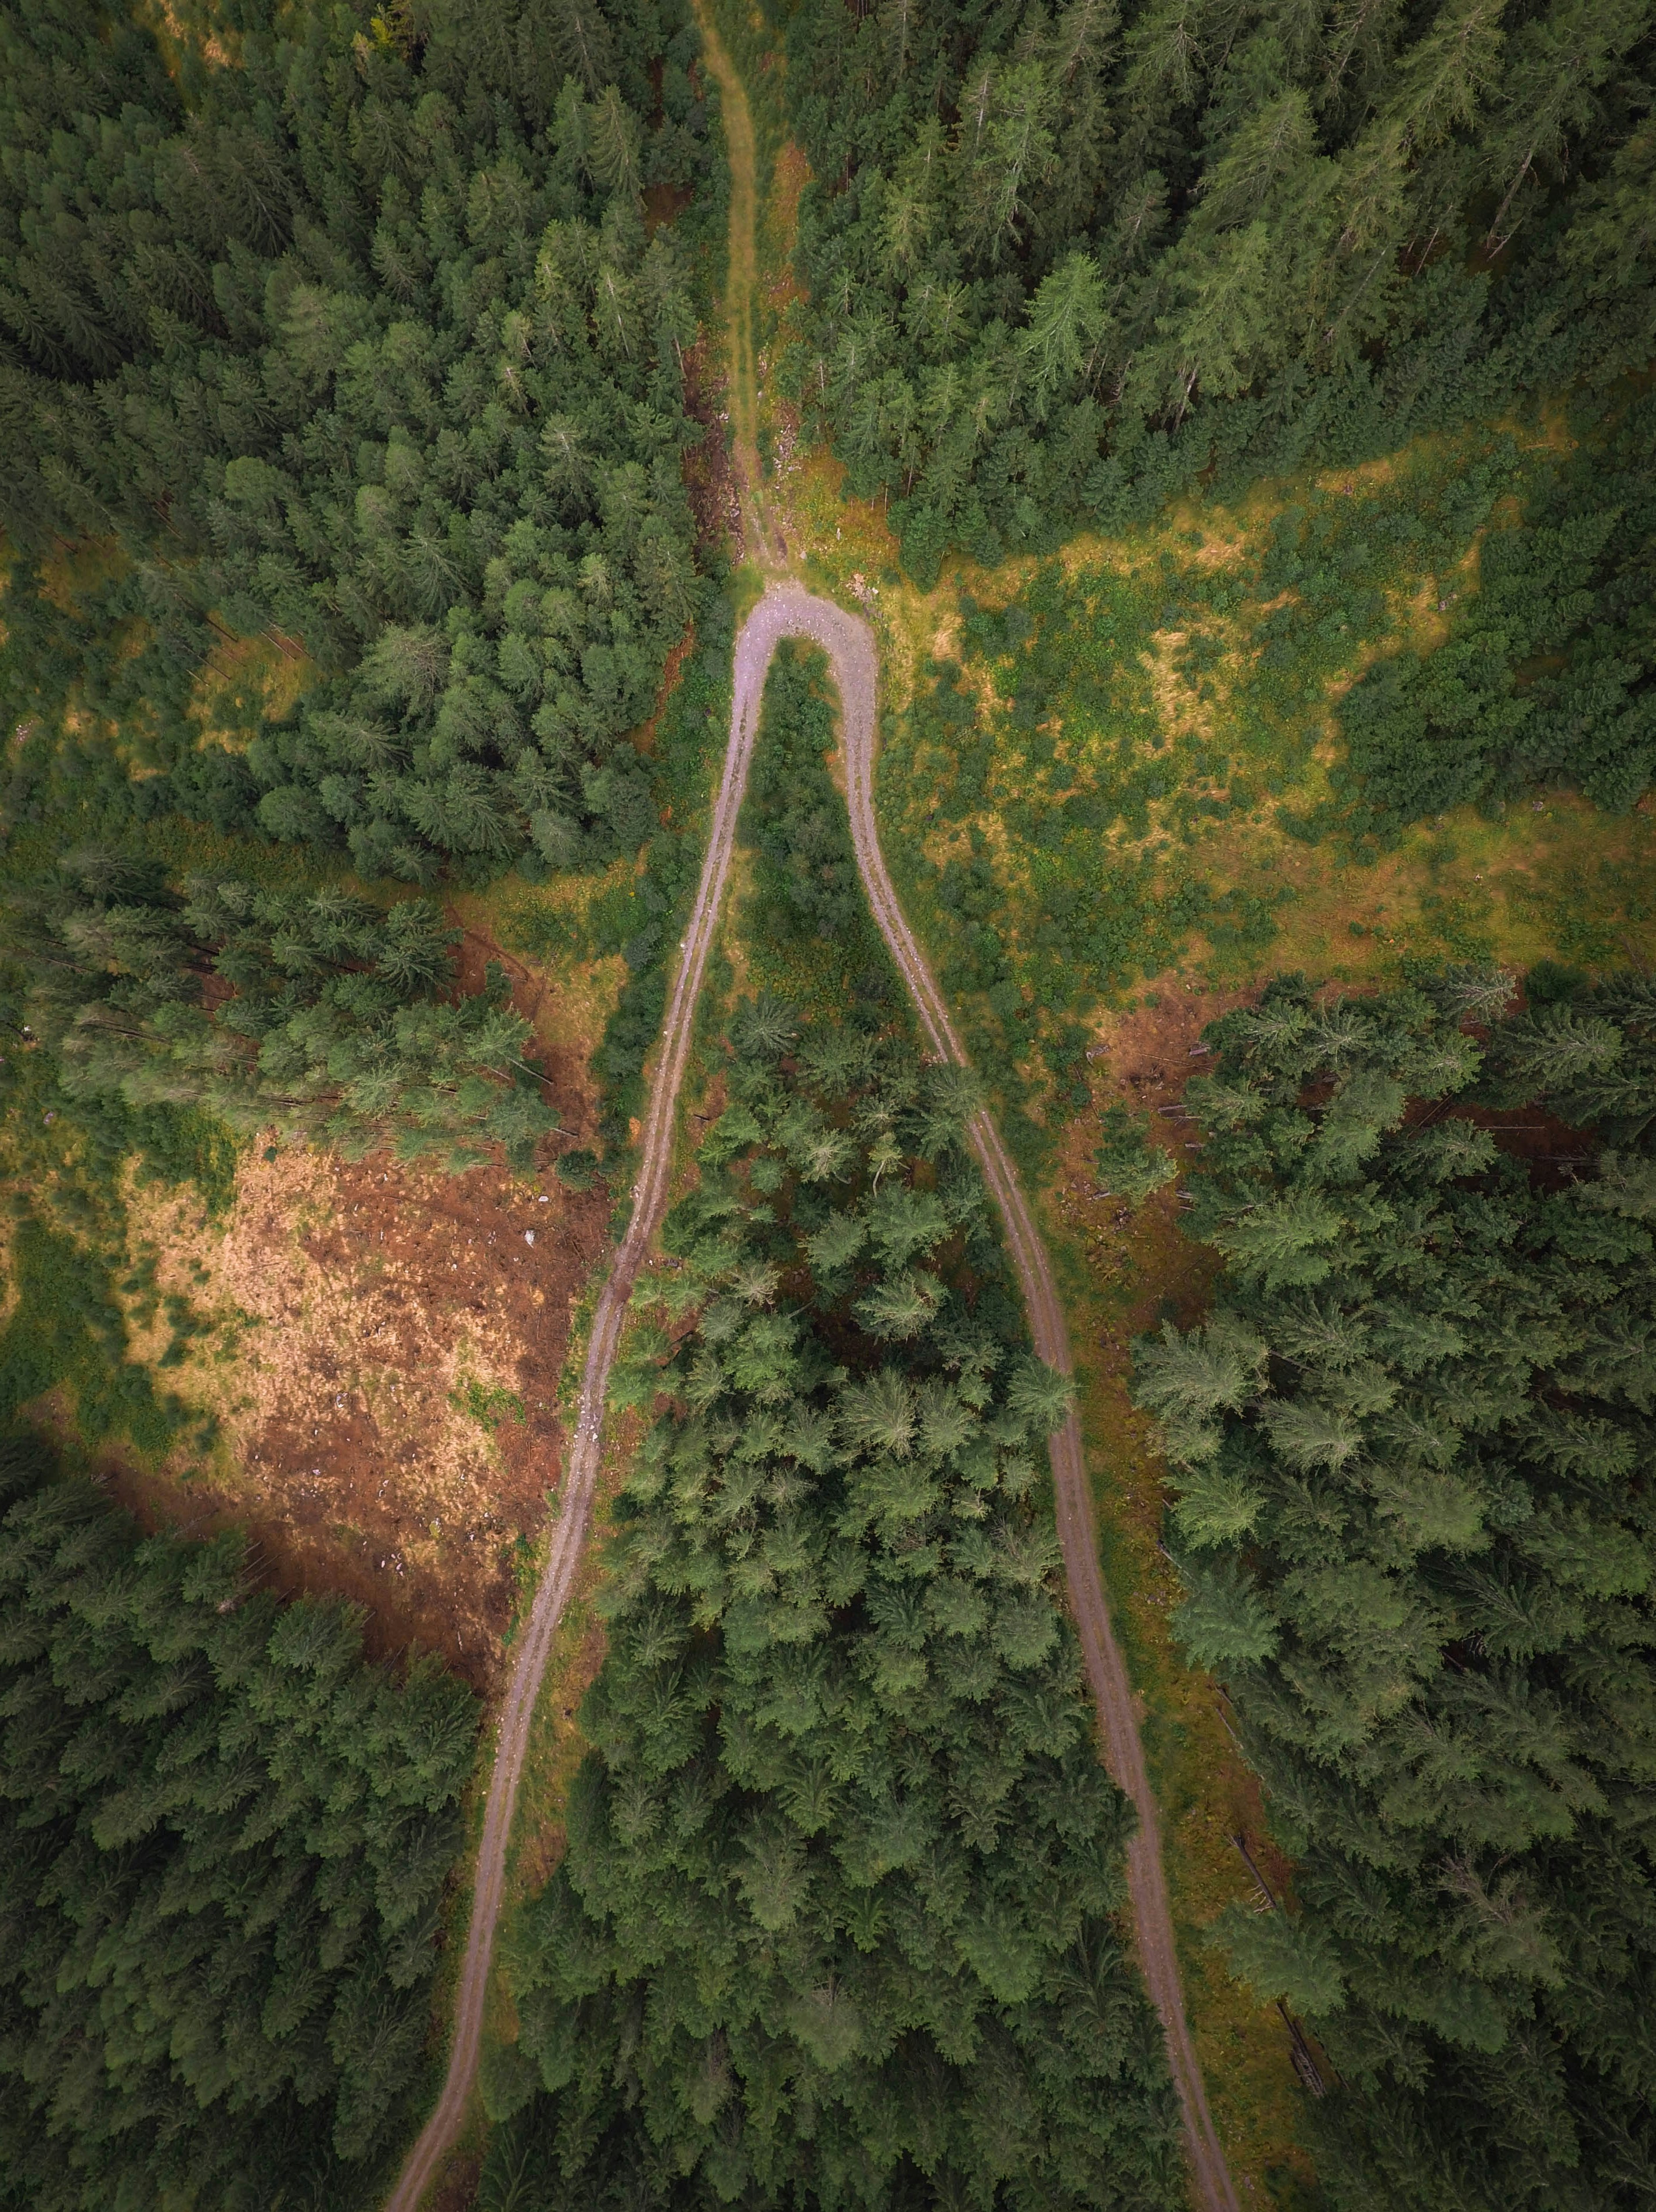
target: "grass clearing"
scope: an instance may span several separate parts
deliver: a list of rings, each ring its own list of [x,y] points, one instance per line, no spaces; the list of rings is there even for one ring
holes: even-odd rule
[[[970,1048],[1007,1109],[1008,1132],[1026,1166],[1050,1175],[1058,1129],[1086,1096],[1082,1057],[1101,1018],[1164,971],[1225,989],[1283,964],[1344,980],[1395,973],[1405,957],[1643,958],[1655,947],[1648,894],[1656,817],[1606,815],[1562,791],[1377,833],[1344,762],[1339,702],[1374,659],[1441,635],[1475,592],[1481,536],[1554,462],[1556,440],[1501,433],[1422,443],[1379,465],[1262,487],[1238,511],[1174,509],[1159,528],[1121,540],[1079,539],[1048,558],[950,569],[931,592],[865,568],[880,552],[873,515],[813,552],[817,583],[858,599],[881,632],[884,688],[879,800],[890,866],[962,1019]],[[815,464],[806,474],[828,501],[832,470]]]

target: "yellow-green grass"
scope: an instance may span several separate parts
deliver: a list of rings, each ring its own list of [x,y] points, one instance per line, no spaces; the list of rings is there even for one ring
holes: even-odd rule
[[[1075,542],[1053,560],[951,568],[929,593],[882,571],[879,516],[864,507],[813,548],[819,582],[858,599],[881,633],[885,741],[877,788],[883,842],[911,918],[940,971],[1008,1121],[1022,1125],[1070,1315],[1107,1578],[1144,1713],[1190,2012],[1234,2170],[1266,2195],[1308,2166],[1296,2143],[1301,2106],[1282,2023],[1232,1980],[1201,1933],[1228,1899],[1254,1895],[1231,1833],[1267,1850],[1268,1816],[1224,1727],[1218,1692],[1183,1665],[1168,1628],[1176,1578],[1157,1547],[1163,1498],[1153,1431],[1127,1396],[1131,1339],[1168,1312],[1187,1320],[1204,1300],[1210,1259],[1179,1236],[1174,1192],[1137,1213],[1093,1194],[1097,1108],[1113,1098],[1169,1102],[1181,1087],[1200,1022],[1283,968],[1359,988],[1397,979],[1411,962],[1471,959],[1609,966],[1656,959],[1656,822],[1647,808],[1610,817],[1568,792],[1547,790],[1489,817],[1469,806],[1401,830],[1385,849],[1295,838],[1285,822],[1327,798],[1341,756],[1338,702],[1374,656],[1441,634],[1437,599],[1476,588],[1476,538],[1439,572],[1395,566],[1372,623],[1325,640],[1313,693],[1287,702],[1259,661],[1259,600],[1224,609],[1180,596],[1181,581],[1222,576],[1283,507],[1316,495],[1394,506],[1416,468],[1436,478],[1457,458],[1440,447],[1362,477],[1262,488],[1244,514],[1180,514],[1127,540]],[[1054,662],[1079,666],[1113,638],[1110,713],[1052,717],[1044,732],[1014,726],[1004,709],[1010,659],[971,650],[962,605],[999,611],[1040,596],[1045,579]],[[943,867],[978,834],[994,884],[983,922],[1002,945],[1023,1016],[999,1016],[960,981],[961,918],[945,905]],[[1072,840],[1057,864],[1040,845],[1040,814],[1096,770],[1107,748],[1119,777],[1161,764],[1166,793],[1145,798],[1143,819]],[[913,714],[937,662],[955,658],[974,702],[968,742],[991,736],[980,797],[950,814],[962,758]],[[1069,958],[1040,941],[1054,884],[1068,873],[1089,916],[1123,902],[1139,927],[1118,966]],[[1134,1090],[1119,1081],[1135,1009],[1165,1029],[1164,1081]],[[1169,921],[1168,904],[1196,879],[1209,884],[1218,922]],[[1213,641],[1213,668],[1192,677],[1174,664],[1192,635]],[[804,473],[824,516],[833,512],[834,470],[821,465]],[[1078,1024],[1053,985],[1089,985],[1094,1000]]]

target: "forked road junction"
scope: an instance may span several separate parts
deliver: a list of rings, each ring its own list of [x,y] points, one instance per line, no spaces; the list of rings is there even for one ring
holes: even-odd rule
[[[548,1562],[516,1650],[485,1811],[469,1932],[457,1988],[454,2034],[446,2084],[389,2199],[388,2212],[414,2212],[463,2124],[477,2069],[492,1954],[503,1896],[507,1844],[537,1698],[558,1623],[574,1585],[591,1519],[608,1381],[628,1297],[665,1209],[677,1100],[689,1055],[696,1007],[728,876],[768,665],[781,639],[807,638],[826,652],[840,695],[851,823],[858,865],[874,915],[913,1001],[928,1047],[938,1059],[964,1065],[967,1058],[925,961],[901,909],[879,846],[873,798],[878,659],[872,631],[860,618],[790,582],[772,580],[736,638],[731,728],[704,863],[664,1025],[644,1127],[630,1222],[597,1301],[584,1372],[579,1413]],[[1135,1806],[1138,1825],[1128,1852],[1128,1883],[1139,1963],[1162,2026],[1180,2104],[1194,2191],[1203,2212],[1239,2212],[1185,2014],[1154,1801],[1125,1664],[1112,1632],[1098,1559],[1078,1420],[1073,1410],[1051,1441],[1057,1520],[1071,1598],[1109,1771]],[[1062,1374],[1073,1371],[1068,1331],[1050,1261],[1015,1170],[986,1109],[973,1121],[970,1140],[1003,1218],[1038,1354]]]

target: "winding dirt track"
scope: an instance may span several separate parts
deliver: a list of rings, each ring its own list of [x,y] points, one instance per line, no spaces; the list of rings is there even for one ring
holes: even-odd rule
[[[603,1407],[628,1296],[663,1212],[672,1154],[676,1105],[690,1050],[697,1000],[724,895],[770,659],[781,638],[806,637],[827,653],[840,694],[852,839],[865,892],[936,1055],[963,1066],[967,1057],[895,896],[880,848],[873,804],[878,660],[872,631],[858,617],[773,575],[736,639],[731,730],[704,864],[665,1019],[644,1129],[631,1220],[595,1310],[575,1432],[548,1563],[517,1648],[487,1802],[468,1938],[457,1985],[454,2037],[444,2089],[388,2200],[387,2212],[414,2212],[464,2124],[476,2074],[494,1944],[503,1898],[507,1850],[534,1709],[555,1632],[575,1579],[587,1533],[599,1463]],[[1128,1852],[1128,1883],[1141,1969],[1162,2021],[1181,2107],[1193,2189],[1201,2212],[1240,2212],[1185,2016],[1158,1826],[1125,1665],[1112,1633],[1099,1563],[1078,1422],[1074,1413],[1051,1441],[1058,1522],[1071,1598],[1109,1771],[1135,1806],[1138,1825]],[[756,448],[752,319],[756,190],[754,135],[744,90],[701,0],[692,0],[710,67],[720,87],[732,180],[726,310],[730,337],[732,444],[749,557],[773,571],[787,556],[767,510]],[[1064,1374],[1073,1371],[1068,1330],[1049,1260],[1011,1162],[986,1111],[972,1123],[972,1146],[1001,1212],[1039,1356]]]
[[[604,1399],[628,1297],[664,1211],[673,1147],[676,1104],[689,1055],[697,1002],[723,897],[757,725],[763,673],[750,697],[738,689],[704,863],[664,1022],[644,1127],[631,1218],[595,1309],[573,1438],[547,1564],[519,1642],[501,1717],[477,1863],[468,1938],[457,1985],[455,2024],[448,2070],[440,2097],[400,2174],[386,2212],[414,2212],[464,2121],[478,2063],[493,1948],[503,1896],[507,1844],[536,1704],[556,1628],[575,1580],[587,1533],[598,1468]]]
[[[704,864],[665,1021],[644,1132],[631,1220],[597,1302],[585,1370],[578,1422],[549,1561],[516,1652],[486,1808],[468,1941],[458,1978],[454,2036],[445,2088],[389,2199],[388,2212],[413,2212],[464,2121],[476,2071],[494,1937],[502,1900],[507,1849],[535,1705],[554,1637],[584,1549],[598,1466],[604,1398],[628,1298],[663,1212],[672,1152],[676,1103],[688,1058],[699,992],[719,913],[770,661],[781,638],[809,638],[827,653],[840,694],[852,826],[857,860],[872,910],[913,999],[929,1045],[938,1058],[964,1065],[967,1057],[894,891],[879,844],[872,798],[878,663],[872,634],[862,620],[790,583],[772,583],[743,625],[736,642],[731,732]],[[1237,2203],[1211,2118],[1184,2009],[1161,1853],[1157,1808],[1149,1786],[1128,1676],[1112,1632],[1100,1571],[1078,1422],[1073,1412],[1051,1443],[1059,1529],[1075,1617],[1110,1772],[1134,1803],[1139,1825],[1128,1850],[1128,1879],[1140,1965],[1162,2024],[1182,2111],[1193,2180],[1203,2212],[1237,2212]],[[971,1143],[1001,1212],[1039,1356],[1065,1375],[1073,1370],[1068,1331],[1048,1257],[1014,1169],[986,1110],[974,1119]]]

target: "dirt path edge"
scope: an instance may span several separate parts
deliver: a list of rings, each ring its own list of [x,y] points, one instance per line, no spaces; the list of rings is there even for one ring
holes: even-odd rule
[[[1159,1813],[1148,1774],[1130,1677],[1113,1631],[1103,1583],[1078,1417],[1073,1410],[1050,1443],[1058,1528],[1071,1602],[1108,1771],[1133,1804],[1138,1822],[1128,1851],[1128,1886],[1140,1967],[1162,2023],[1181,2112],[1192,2179],[1202,2212],[1239,2212],[1237,2197],[1213,2121],[1186,2012],[1162,1853]],[[916,1009],[928,1045],[937,1058],[966,1066],[968,1057],[895,891],[880,846],[873,799],[878,660],[872,632],[862,619],[789,583],[772,583],[737,638],[736,697],[757,699],[774,645],[783,636],[808,636],[827,653],[840,695],[851,824],[857,862],[871,909]],[[1069,1331],[1052,1265],[1017,1174],[993,1121],[984,1109],[971,1124],[971,1145],[1000,1212],[1039,1357],[1062,1374],[1074,1372]]]

